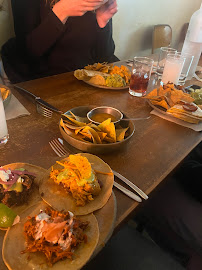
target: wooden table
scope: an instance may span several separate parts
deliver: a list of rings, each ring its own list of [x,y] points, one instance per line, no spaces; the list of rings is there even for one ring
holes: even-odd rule
[[[153,115],[149,120],[139,121],[135,122],[136,132],[123,150],[99,156],[115,170],[127,177],[148,194],[156,188],[166,176],[170,174],[175,168],[202,139],[202,133],[171,123]],[[133,97],[128,93],[128,90],[119,91],[115,90],[106,90],[92,87],[74,78],[73,73],[66,73],[55,76],[35,80],[18,84],[22,87],[39,96],[64,112],[74,107],[85,105],[105,105],[115,107],[122,111],[129,117],[143,117],[149,115],[151,108],[144,99]],[[0,165],[16,162],[25,162],[37,165],[48,169],[58,158],[51,149],[48,143],[53,138],[61,137],[58,126],[60,115],[54,113],[52,118],[46,118],[36,112],[36,106],[25,97],[13,89],[13,93],[28,110],[30,111],[31,115],[8,121],[8,128],[10,137],[9,141],[0,151]],[[131,214],[138,204],[134,201],[115,189],[118,206],[116,225],[117,228]],[[202,86],[198,81],[198,85]]]

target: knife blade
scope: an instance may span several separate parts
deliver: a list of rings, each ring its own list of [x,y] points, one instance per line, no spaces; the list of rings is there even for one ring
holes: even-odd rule
[[[148,198],[148,196],[140,189],[134,184],[122,175],[117,172],[113,170],[112,170],[115,176],[117,177],[121,180],[126,184],[129,186],[139,194],[143,199],[147,200]]]
[[[142,199],[138,196],[132,192],[127,189],[116,182],[114,181],[113,185],[129,197],[138,202],[142,202]]]
[[[19,86],[15,85],[14,84],[14,88],[16,88],[16,89],[24,92],[32,97],[35,101],[37,103],[51,110],[52,111],[56,112],[60,114],[62,114],[64,113],[52,105],[48,103],[39,97],[38,97],[32,93],[25,89]]]

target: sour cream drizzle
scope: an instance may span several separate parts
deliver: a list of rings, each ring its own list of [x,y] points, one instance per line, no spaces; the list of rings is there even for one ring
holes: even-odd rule
[[[73,213],[69,211],[70,216],[69,220],[65,221],[61,218],[55,218],[52,223],[50,219],[51,217],[45,213],[45,212],[41,211],[39,215],[38,214],[35,218],[37,222],[36,227],[35,241],[36,240],[40,239],[43,235],[47,241],[54,244],[58,243],[64,251],[70,247],[72,240],[72,236],[74,220],[74,215]],[[65,227],[68,227],[68,235],[65,239],[64,235]]]

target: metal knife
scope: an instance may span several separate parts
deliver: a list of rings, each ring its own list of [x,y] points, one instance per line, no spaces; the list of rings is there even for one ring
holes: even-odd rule
[[[56,112],[60,114],[63,114],[63,112],[58,109],[50,104],[43,100],[39,97],[38,97],[32,93],[27,90],[16,85],[13,85],[15,89],[16,88],[18,90],[22,91],[31,96],[35,101],[37,103],[51,110],[52,111]]]
[[[138,202],[142,202],[142,199],[138,196],[132,192],[127,189],[116,182],[114,181],[113,185],[129,197],[137,201]]]
[[[132,188],[134,190],[143,198],[146,200],[148,199],[148,196],[140,189],[134,184],[126,178],[117,172],[113,170],[112,170],[115,176],[119,178],[121,180],[126,184]]]

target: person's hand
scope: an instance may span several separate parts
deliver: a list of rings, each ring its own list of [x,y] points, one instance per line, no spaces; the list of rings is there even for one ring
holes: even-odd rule
[[[101,28],[105,27],[108,22],[118,10],[117,5],[117,4],[116,0],[108,0],[106,3],[99,7],[96,11],[96,16],[98,24]]]
[[[60,0],[60,1],[56,3],[53,7],[53,11],[60,20],[64,23],[65,23],[68,17],[71,16],[80,16],[84,15],[87,11],[91,11],[95,10],[101,6],[102,5],[106,3],[106,0]]]

